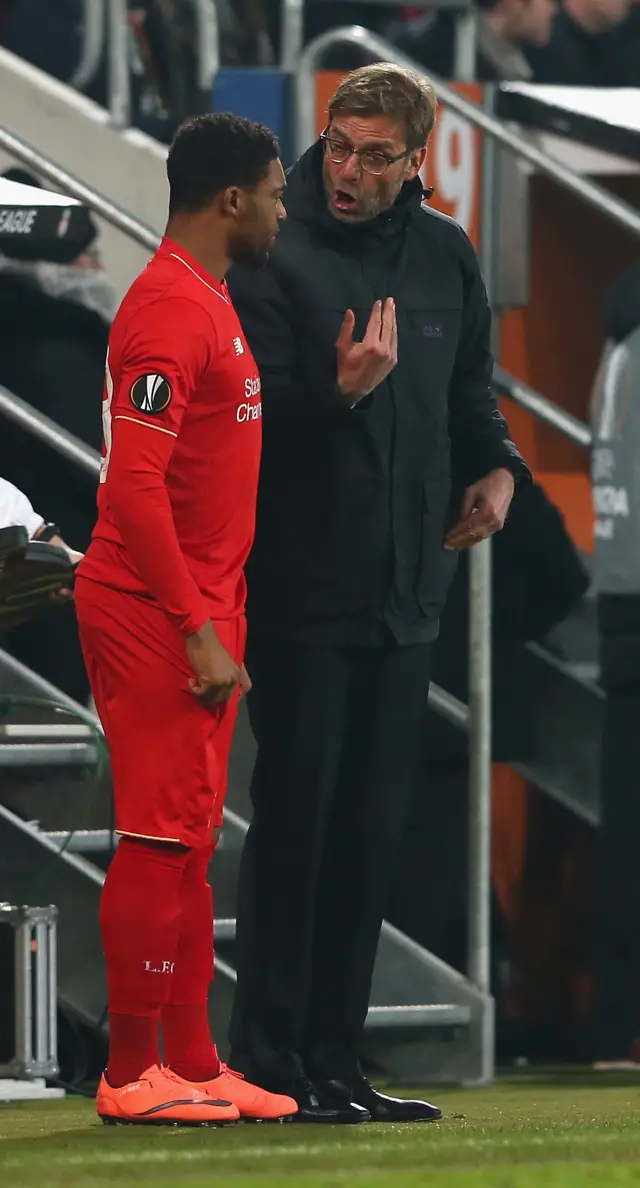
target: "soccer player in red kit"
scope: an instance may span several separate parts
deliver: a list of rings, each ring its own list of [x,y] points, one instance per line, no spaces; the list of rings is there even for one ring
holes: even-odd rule
[[[248,1118],[278,1118],[296,1113],[296,1102],[253,1087],[220,1062],[210,1034],[207,1003],[213,968],[213,910],[207,871],[222,820],[229,752],[239,696],[251,686],[243,665],[245,584],[243,569],[253,538],[261,440],[261,382],[223,279],[231,263],[263,264],[283,216],[284,176],[275,139],[267,128],[227,114],[197,116],[178,131],[169,153],[170,217],[162,246],[124,298],[111,330],[103,405],[104,440],[96,528],[76,580],[76,600],[82,643],[93,694],[111,754],[117,830],[121,837],[106,879],[99,913],[108,979],[110,1038],[108,1065],[98,1090],[97,1110],[104,1122],[214,1124]],[[163,1033],[165,1066],[160,1061],[159,1028]]]

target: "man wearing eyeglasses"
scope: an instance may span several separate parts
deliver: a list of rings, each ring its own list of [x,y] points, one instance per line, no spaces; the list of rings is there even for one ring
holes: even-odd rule
[[[253,815],[242,862],[237,928],[238,982],[231,1032],[233,1063],[259,1083],[297,1098],[300,1122],[433,1121],[441,1112],[427,1102],[396,1100],[372,1089],[358,1061],[387,889],[417,776],[433,644],[458,550],[472,546],[503,526],[517,478],[528,474],[491,393],[490,311],[473,249],[457,223],[423,207],[422,168],[435,115],[435,99],[424,79],[385,63],[358,69],[343,81],[330,102],[328,129],[290,171],[285,201],[289,217],[267,266],[258,274],[232,270],[228,283],[262,377],[264,439],[256,541],[248,569],[249,665],[254,685],[248,705],[258,751],[252,786]]]

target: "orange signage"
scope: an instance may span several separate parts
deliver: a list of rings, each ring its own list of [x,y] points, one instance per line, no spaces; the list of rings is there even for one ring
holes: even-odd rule
[[[440,103],[434,130],[429,143],[425,184],[434,188],[434,195],[429,204],[460,222],[476,247],[478,246],[481,181],[481,157],[482,137],[480,132],[444,105]],[[316,74],[316,130],[318,135],[326,126],[328,101],[343,77],[345,72],[326,71]],[[477,104],[482,101],[483,90],[479,84],[453,83],[453,88]]]

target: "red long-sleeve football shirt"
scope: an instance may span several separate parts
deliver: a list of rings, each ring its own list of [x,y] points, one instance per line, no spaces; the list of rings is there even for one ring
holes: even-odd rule
[[[246,593],[243,568],[253,540],[261,441],[261,392],[259,375],[225,285],[216,283],[189,254],[166,237],[155,257],[127,293],[113,323],[109,343],[103,404],[103,446],[96,528],[80,572],[83,577],[156,601],[185,636],[200,629],[208,618],[227,619],[243,613]]]

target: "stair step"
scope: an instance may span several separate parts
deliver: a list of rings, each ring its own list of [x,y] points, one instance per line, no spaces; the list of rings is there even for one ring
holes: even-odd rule
[[[119,839],[117,834],[107,829],[69,829],[43,830],[44,835],[52,842],[69,853],[109,853],[117,843]],[[225,925],[226,933],[221,939],[235,939],[235,919],[220,921]],[[217,850],[225,850],[223,829]],[[68,838],[71,832],[73,837]]]
[[[471,1012],[468,1006],[456,1004],[410,1004],[404,1005],[373,1006],[369,1008],[366,1021],[366,1029],[412,1028],[468,1026],[471,1021]],[[236,940],[236,918],[217,918],[214,922],[215,941],[219,942]]]
[[[236,922],[235,918],[216,918],[214,921],[214,932],[216,941],[231,941],[235,940],[236,932]]]
[[[46,1086],[45,1078],[36,1078],[28,1080],[30,1081],[0,1078],[0,1102],[27,1101],[35,1101],[59,1099],[66,1097],[66,1090],[62,1088],[51,1088]]]
[[[107,829],[79,829],[73,831],[69,838],[70,830],[43,831],[45,836],[53,843],[68,853],[107,853],[117,844],[118,836]]]
[[[567,669],[575,676],[577,680],[584,681],[594,684],[598,684],[600,676],[600,666],[598,662],[588,661],[576,661],[572,660],[566,662]]]
[[[40,741],[49,741],[64,742],[85,740],[89,741],[94,738],[95,732],[88,726],[83,724],[61,723],[35,723],[31,724],[17,723],[0,724],[0,739],[14,741],[29,740],[33,742]]]
[[[66,766],[84,766],[95,765],[97,758],[96,747],[85,742],[39,743],[0,743],[0,767]]]
[[[413,1028],[467,1026],[471,1021],[470,1007],[456,1004],[416,1004],[409,1005],[371,1006],[368,1011],[365,1025],[367,1029]]]

